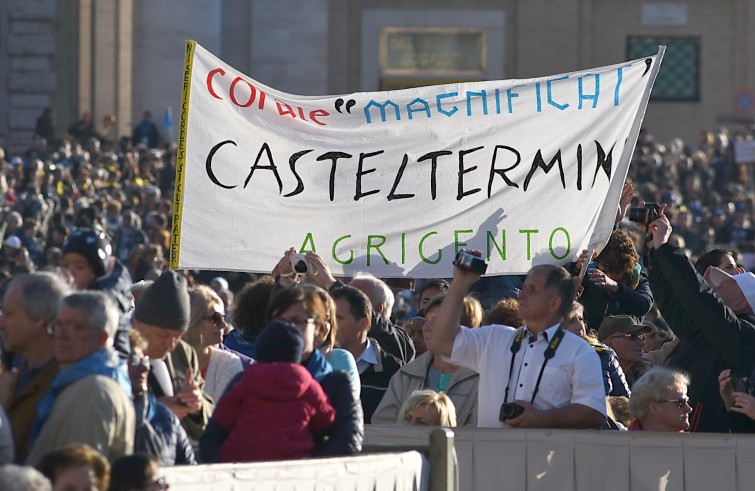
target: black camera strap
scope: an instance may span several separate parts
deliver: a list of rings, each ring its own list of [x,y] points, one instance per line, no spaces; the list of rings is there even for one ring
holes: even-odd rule
[[[553,358],[565,334],[563,328],[559,325],[548,345],[544,353],[544,360],[541,366],[539,373],[530,403],[533,404],[538,391],[545,368],[549,360]],[[509,379],[505,391],[504,403],[508,403],[508,398],[516,354],[519,352],[525,333],[525,329],[523,326],[517,333],[513,341],[510,349],[511,353],[511,358],[509,375]]]

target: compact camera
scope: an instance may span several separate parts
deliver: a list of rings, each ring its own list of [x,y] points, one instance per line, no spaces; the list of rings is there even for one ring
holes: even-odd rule
[[[515,403],[502,403],[499,414],[499,421],[504,422],[508,419],[512,419],[520,416],[524,412],[524,408],[520,405]]]
[[[648,225],[660,217],[661,207],[658,202],[649,202],[644,205],[645,206],[631,207],[628,214],[629,220],[634,222],[641,223]]]
[[[453,264],[461,268],[466,269],[481,274],[485,274],[488,266],[486,262],[480,257],[460,250],[455,257]]]
[[[750,394],[752,389],[751,383],[748,379],[741,377],[731,372],[730,378],[732,387],[735,392],[740,392]]]
[[[308,263],[304,254],[292,254],[290,257],[291,265],[294,273],[302,275],[307,274],[311,270],[309,263]]]

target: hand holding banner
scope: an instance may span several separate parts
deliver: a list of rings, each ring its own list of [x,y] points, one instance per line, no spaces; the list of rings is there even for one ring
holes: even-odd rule
[[[567,262],[576,258],[582,249],[600,249],[611,233],[621,191],[663,49],[655,56],[616,65],[538,79],[478,82],[336,96],[308,97],[282,93],[241,74],[190,40],[187,44],[181,113],[171,260],[172,268],[268,271],[289,246],[321,254],[336,275],[367,271],[382,277],[448,277],[455,254],[462,248],[480,249],[490,265],[488,274],[524,273],[534,264]]]

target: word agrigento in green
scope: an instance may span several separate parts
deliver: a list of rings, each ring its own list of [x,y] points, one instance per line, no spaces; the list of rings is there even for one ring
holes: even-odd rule
[[[406,264],[407,249],[414,246],[422,262],[429,264],[438,264],[443,258],[446,248],[450,254],[452,245],[454,255],[461,249],[468,246],[463,236],[485,236],[485,248],[482,252],[487,261],[494,260],[506,261],[508,245],[525,248],[527,260],[531,260],[534,254],[542,252],[533,250],[533,238],[544,232],[536,228],[521,229],[507,236],[507,230],[502,230],[498,233],[491,231],[480,231],[476,235],[474,230],[453,230],[453,240],[445,243],[445,248],[436,248],[440,233],[434,230],[424,233],[416,245],[407,244],[407,233],[402,233],[393,237],[377,234],[369,234],[363,238],[365,247],[366,265],[371,266],[374,261],[381,261],[387,265],[393,263]],[[563,227],[557,227],[548,233],[548,253],[557,260],[563,260],[571,254],[571,238],[569,232]],[[355,250],[347,246],[357,246],[357,240],[350,234],[345,234],[333,240],[330,253],[333,260],[342,265],[352,264],[355,257]],[[316,240],[313,232],[307,232],[299,249],[300,253],[317,252]]]

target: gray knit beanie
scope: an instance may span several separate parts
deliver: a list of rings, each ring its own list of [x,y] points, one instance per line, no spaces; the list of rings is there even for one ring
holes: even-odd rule
[[[146,324],[161,328],[182,331],[187,331],[190,315],[190,301],[186,278],[173,270],[168,270],[160,275],[156,281],[146,289],[136,304],[134,311],[134,318]]]

